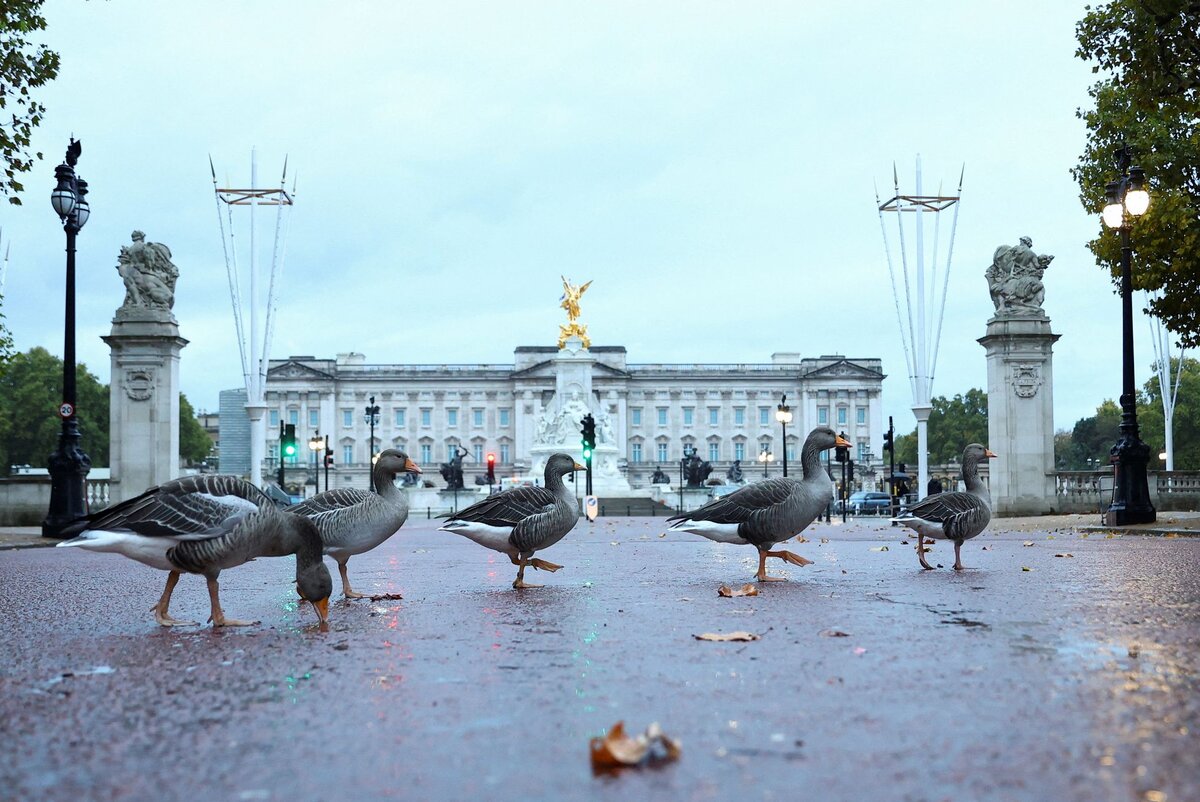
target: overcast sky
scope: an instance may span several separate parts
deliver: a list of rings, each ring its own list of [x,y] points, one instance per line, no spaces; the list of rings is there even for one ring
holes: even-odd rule
[[[180,272],[174,311],[183,337],[181,387],[197,409],[216,409],[219,390],[242,385],[208,158],[211,153],[223,187],[248,185],[251,147],[258,147],[260,183],[276,183],[285,157],[299,180],[272,356],[360,351],[373,363],[511,362],[515,345],[552,345],[561,321],[559,274],[595,282],[583,299],[583,318],[596,345],[625,345],[631,362],[768,362],[773,351],[883,358],[885,410],[903,431],[915,426],[874,193],[890,194],[893,161],[910,193],[916,154],[923,156],[925,191],[952,190],[965,164],[965,179],[934,395],[987,386],[982,336],[992,308],[983,274],[996,246],[1030,235],[1036,251],[1057,256],[1047,273],[1045,307],[1061,337],[1054,351],[1056,428],[1067,428],[1121,391],[1119,299],[1084,245],[1101,223],[1081,205],[1069,170],[1084,147],[1085,128],[1074,116],[1095,76],[1073,53],[1084,2],[652,2],[160,2],[50,0],[44,40],[63,56],[60,76],[37,94],[48,108],[33,144],[46,155],[25,181],[24,207],[0,206],[0,226],[11,247],[4,310],[19,351],[38,345],[62,355],[63,233],[48,200],[70,134],[84,143],[78,172],[90,182],[91,219],[79,237],[78,356],[105,382],[110,376],[105,336],[124,293],[115,258],[135,227],[170,247]],[[1149,377],[1153,352],[1140,311],[1136,323],[1139,385]],[[260,240],[269,242],[270,216],[260,212]]]

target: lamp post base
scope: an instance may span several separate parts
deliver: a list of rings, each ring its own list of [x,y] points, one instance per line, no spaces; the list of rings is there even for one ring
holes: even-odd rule
[[[76,425],[68,425],[60,436],[58,449],[49,457],[48,470],[51,480],[51,495],[48,513],[42,524],[42,536],[60,539],[69,536],[62,531],[69,525],[88,514],[84,483],[91,466],[90,458],[81,450],[81,437]]]
[[[1156,511],[1149,499],[1147,469],[1150,448],[1137,435],[1125,433],[1111,451],[1116,460],[1116,477],[1113,501],[1104,516],[1105,525],[1111,526],[1150,523],[1156,521]]]

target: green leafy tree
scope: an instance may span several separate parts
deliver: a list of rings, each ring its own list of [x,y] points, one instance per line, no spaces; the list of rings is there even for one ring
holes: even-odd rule
[[[24,189],[17,176],[32,169],[33,161],[28,150],[33,129],[40,124],[45,110],[42,104],[33,99],[30,90],[39,88],[57,76],[60,64],[59,55],[42,44],[31,42],[31,35],[46,28],[46,21],[41,12],[44,0],[5,0],[0,6],[0,112],[0,153],[4,158],[5,173],[0,182],[0,193],[9,196],[9,203],[20,205],[19,193]],[[43,156],[39,151],[35,157],[40,160]]]
[[[1183,362],[1173,421],[1174,466],[1176,470],[1200,470],[1200,361],[1188,357]],[[1165,431],[1162,398],[1157,377],[1152,377],[1145,385],[1143,393],[1139,395],[1138,418],[1141,438],[1151,446],[1151,468],[1164,469],[1165,465],[1157,457],[1165,447]],[[1172,359],[1172,376],[1180,367],[1179,359]]]
[[[1150,303],[1151,310],[1188,346],[1200,345],[1200,306],[1193,301],[1200,293],[1200,161],[1195,154],[1200,153],[1200,3],[1195,0],[1116,0],[1090,9],[1077,26],[1078,57],[1093,63],[1093,72],[1106,75],[1089,90],[1095,106],[1076,112],[1089,129],[1086,147],[1072,173],[1079,186],[1082,205],[1096,215],[1099,236],[1088,244],[1098,262],[1115,278],[1119,273],[1120,237],[1104,229],[1098,214],[1105,197],[1105,184],[1117,177],[1112,152],[1124,141],[1132,148],[1135,162],[1145,169],[1152,201],[1148,212],[1137,220],[1130,235],[1138,258],[1132,281],[1137,288],[1163,291],[1161,298]]]
[[[1060,444],[1056,435],[1056,462],[1061,470],[1084,470],[1099,469],[1108,465],[1110,450],[1118,439],[1121,410],[1113,400],[1107,398],[1098,407],[1095,415],[1078,420],[1071,431],[1069,442]]]
[[[212,440],[197,419],[193,407],[181,392],[179,402],[179,426],[180,458],[190,465],[195,465],[205,460],[210,454],[212,447]]]
[[[963,449],[969,443],[987,443],[987,393],[980,389],[972,388],[964,394],[957,394],[952,398],[938,396],[931,400],[932,408],[927,427],[930,464],[945,464],[953,460],[960,460]],[[912,433],[896,437],[896,463],[904,462],[913,472],[917,463],[917,436],[915,429]]]
[[[38,347],[13,357],[0,375],[0,472],[7,476],[11,466],[26,464],[44,468],[51,452],[57,448],[62,423],[56,412],[61,402],[63,361],[42,348]],[[83,448],[95,465],[107,465],[109,453],[109,390],[81,363],[76,368],[78,420],[83,439]]]

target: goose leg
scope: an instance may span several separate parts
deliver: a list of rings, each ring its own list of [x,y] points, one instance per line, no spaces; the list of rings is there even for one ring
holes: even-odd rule
[[[530,566],[536,569],[543,570],[550,572],[555,572],[563,568],[563,566],[533,557],[529,562]]]
[[[209,619],[213,624],[214,628],[228,626],[248,626],[261,623],[257,621],[246,621],[226,618],[220,604],[218,583],[216,577],[209,577],[207,581],[210,598],[211,614]]]
[[[169,605],[173,591],[180,577],[180,572],[174,570],[169,573],[163,593],[158,602],[151,608],[155,614],[155,621],[162,626],[189,626],[198,625],[198,622],[175,619],[169,615]]]
[[[346,599],[351,599],[366,598],[367,594],[360,593],[352,590],[348,576],[347,569],[348,558],[347,561],[339,562],[338,565],[343,588],[343,594]]]
[[[782,577],[774,577],[766,575],[766,568],[765,561],[769,552],[759,550],[759,568],[756,577],[760,582],[787,581]]]
[[[959,540],[954,541],[955,553],[955,562],[953,568],[959,571],[964,570],[965,566],[962,565],[960,555],[960,551],[963,541]]]
[[[917,552],[922,568],[928,570],[933,570],[933,566],[928,563],[924,555],[924,536],[920,533],[918,533],[918,537]]]
[[[543,587],[540,585],[525,583],[523,579],[524,570],[529,561],[522,557],[518,563],[519,567],[517,576],[512,585],[513,589],[532,588]]]
[[[786,562],[794,565],[803,566],[813,564],[813,561],[786,550],[770,551],[766,552],[766,556],[771,557],[776,557],[782,559]]]

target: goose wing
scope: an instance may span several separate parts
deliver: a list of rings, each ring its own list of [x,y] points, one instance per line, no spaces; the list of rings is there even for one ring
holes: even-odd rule
[[[791,479],[775,478],[761,481],[748,485],[722,498],[716,499],[693,511],[679,514],[668,519],[669,524],[684,521],[709,521],[717,523],[747,523],[779,510],[796,486]]]
[[[909,507],[901,518],[919,519],[936,524],[941,524],[947,536],[952,539],[965,537],[978,533],[990,518],[990,510],[982,499],[972,493],[962,492],[947,492],[933,495]]]
[[[202,540],[220,536],[233,530],[246,516],[271,503],[268,497],[248,482],[229,476],[195,476],[173,480],[153,488],[138,496],[89,516],[73,528],[78,532],[89,530],[128,531],[148,537],[168,537],[184,540]]]
[[[302,502],[285,508],[287,512],[310,517],[348,507],[352,507],[365,501],[371,494],[367,491],[351,488],[337,488],[316,495]]]
[[[465,509],[448,516],[451,520],[456,520],[480,523],[497,527],[513,527],[528,517],[553,510],[557,500],[551,492],[540,486],[522,486],[488,497]]]

